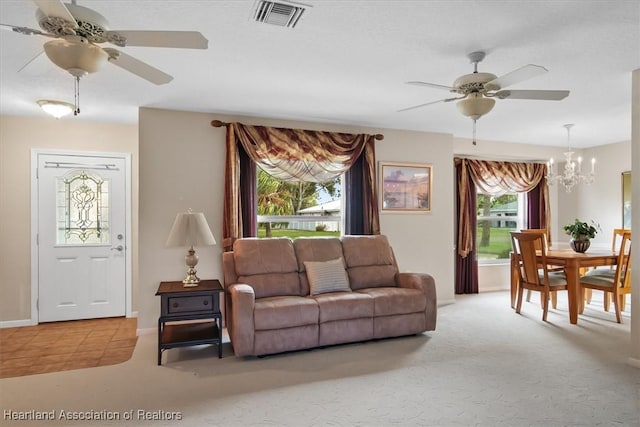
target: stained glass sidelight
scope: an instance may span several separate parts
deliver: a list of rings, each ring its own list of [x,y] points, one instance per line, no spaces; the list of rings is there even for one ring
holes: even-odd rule
[[[109,235],[109,182],[102,179],[99,175],[82,170],[74,171],[62,178],[58,179],[56,185],[57,197],[56,201],[57,229],[57,244],[83,245],[108,244],[110,240]]]

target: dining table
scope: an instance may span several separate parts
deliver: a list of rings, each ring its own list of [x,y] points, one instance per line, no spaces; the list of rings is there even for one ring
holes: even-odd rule
[[[583,303],[582,298],[582,293],[580,289],[580,273],[582,269],[601,266],[611,266],[616,265],[618,254],[610,249],[604,249],[592,248],[583,253],[576,252],[572,249],[557,248],[559,249],[548,249],[546,252],[546,261],[548,265],[563,267],[564,269],[567,281],[568,299],[570,324],[578,324],[578,314]],[[518,275],[518,261],[513,252],[511,255],[511,281],[510,285],[511,291],[511,306],[515,309],[516,298],[519,280]],[[538,260],[542,260],[542,253],[538,250]]]

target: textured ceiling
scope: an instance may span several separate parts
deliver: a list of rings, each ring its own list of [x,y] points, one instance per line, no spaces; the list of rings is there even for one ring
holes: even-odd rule
[[[172,83],[158,87],[112,65],[81,79],[81,115],[60,120],[94,120],[135,124],[139,106],[149,107],[448,133],[470,139],[473,123],[458,112],[454,103],[441,103],[401,113],[396,110],[451,96],[447,91],[406,85],[405,81],[418,80],[450,86],[458,76],[474,71],[465,55],[481,49],[488,53],[478,69],[499,76],[527,64],[544,65],[550,72],[510,87],[514,89],[566,89],[572,92],[564,101],[497,100],[494,110],[478,121],[478,139],[560,146],[566,146],[565,123],[576,123],[570,136],[573,147],[587,147],[631,139],[631,71],[640,68],[640,0],[626,1],[332,1],[310,0],[304,3],[310,6],[294,30],[252,21],[254,0],[216,1],[118,1],[78,0],[77,4],[94,9],[107,18],[113,30],[199,30],[209,41],[209,50],[127,47],[123,51],[174,76]],[[46,97],[73,102],[73,78],[41,56],[25,67],[41,50],[47,38],[0,30],[0,114],[43,116],[35,101]],[[37,28],[34,2],[1,0],[0,23]]]

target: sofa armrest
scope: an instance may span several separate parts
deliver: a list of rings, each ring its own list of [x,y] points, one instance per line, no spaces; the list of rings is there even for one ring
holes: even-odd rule
[[[249,355],[253,354],[255,329],[254,328],[254,318],[255,296],[253,288],[246,284],[237,283],[227,286],[227,295],[229,299],[231,311],[228,320],[228,330],[235,355],[240,356]]]
[[[424,273],[398,273],[396,276],[396,282],[398,287],[415,289],[420,290],[424,293],[426,300],[426,330],[435,330],[437,314],[437,299],[435,281],[431,275]]]

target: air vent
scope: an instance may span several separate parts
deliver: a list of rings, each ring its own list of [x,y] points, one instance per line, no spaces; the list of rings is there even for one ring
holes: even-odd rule
[[[254,18],[257,22],[266,23],[283,27],[294,28],[301,18],[306,9],[303,5],[298,5],[290,3],[269,1],[265,0],[258,0]]]

